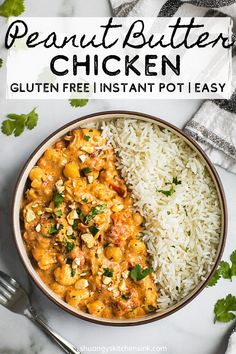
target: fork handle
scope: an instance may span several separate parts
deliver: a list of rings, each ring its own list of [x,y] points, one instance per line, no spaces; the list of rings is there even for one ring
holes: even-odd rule
[[[31,305],[30,307],[25,310],[24,315],[35,323],[42,329],[43,329],[45,333],[49,335],[52,339],[54,339],[57,343],[66,353],[71,354],[81,354],[81,353],[78,349],[65,339],[59,334],[57,333],[40,318],[35,311]]]

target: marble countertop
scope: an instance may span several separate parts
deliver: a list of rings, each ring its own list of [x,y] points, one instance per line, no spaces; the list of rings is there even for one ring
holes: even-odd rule
[[[98,111],[120,109],[140,111],[156,115],[173,123],[181,128],[198,108],[202,101],[195,100],[164,100],[160,101],[138,100],[108,100],[92,101],[84,108],[72,108],[66,100],[56,101],[26,101],[5,101],[5,72],[3,68],[0,72],[0,104],[1,120],[10,112],[18,113],[27,112],[37,105],[40,119],[37,128],[31,132],[29,131],[17,138],[1,135],[0,184],[0,229],[0,268],[13,276],[25,286],[31,293],[32,303],[41,315],[47,319],[51,326],[76,345],[82,348],[84,353],[101,352],[118,353],[125,350],[133,354],[139,352],[145,354],[151,351],[144,346],[156,347],[156,352],[165,352],[169,354],[224,354],[228,333],[233,324],[213,324],[213,306],[218,299],[225,296],[229,293],[236,293],[236,282],[222,281],[215,287],[206,289],[193,301],[178,312],[171,316],[151,324],[136,327],[124,328],[106,327],[89,323],[78,319],[64,312],[48,300],[28,278],[19,258],[14,244],[11,226],[11,200],[17,175],[23,163],[40,142],[58,127],[82,115]],[[24,317],[12,313],[0,306],[0,354],[52,354],[61,353],[60,349],[54,344],[32,323]],[[38,1],[26,0],[26,16],[107,16],[111,14],[108,0],[44,0]],[[236,191],[235,186],[236,176],[217,167],[225,190],[229,212],[229,227],[228,236],[223,258],[228,260],[230,254],[236,247],[235,239],[236,221]],[[0,22],[1,30],[7,24],[1,18]],[[4,51],[1,37],[0,52],[4,57]]]

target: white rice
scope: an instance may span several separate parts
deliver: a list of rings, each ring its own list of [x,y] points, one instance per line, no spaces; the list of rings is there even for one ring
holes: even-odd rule
[[[192,150],[182,138],[166,129],[161,129],[158,125],[147,122],[121,118],[115,120],[103,122],[101,126],[103,136],[108,140],[108,144],[114,148],[118,155],[117,166],[131,191],[135,206],[145,219],[144,233],[143,238],[150,254],[155,280],[159,289],[159,295],[158,304],[160,308],[166,308],[182,299],[192,291],[206,276],[210,271],[214,262],[220,234],[221,222],[221,214],[219,202],[214,183],[202,161],[196,152]],[[170,190],[173,186],[174,192],[170,197],[157,190]],[[181,184],[165,184],[177,177]]]

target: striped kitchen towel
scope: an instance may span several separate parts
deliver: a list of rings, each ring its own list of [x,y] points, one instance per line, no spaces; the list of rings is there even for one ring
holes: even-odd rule
[[[233,59],[233,94],[229,100],[213,100],[205,101],[192,119],[188,122],[184,128],[185,132],[194,138],[203,148],[214,163],[226,169],[231,172],[236,173],[236,55]],[[236,28],[236,0],[110,0],[114,16],[124,17],[129,16],[135,16],[154,17],[159,16],[163,17],[180,16],[231,16]]]

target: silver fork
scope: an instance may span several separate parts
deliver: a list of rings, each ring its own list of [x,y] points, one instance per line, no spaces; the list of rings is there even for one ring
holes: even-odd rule
[[[33,308],[30,303],[29,297],[24,289],[17,281],[1,271],[0,272],[0,304],[4,306],[10,310],[16,313],[24,315],[35,323],[48,334],[51,338],[55,340],[60,347],[68,354],[82,354],[79,350],[51,328],[38,316],[36,312]]]

